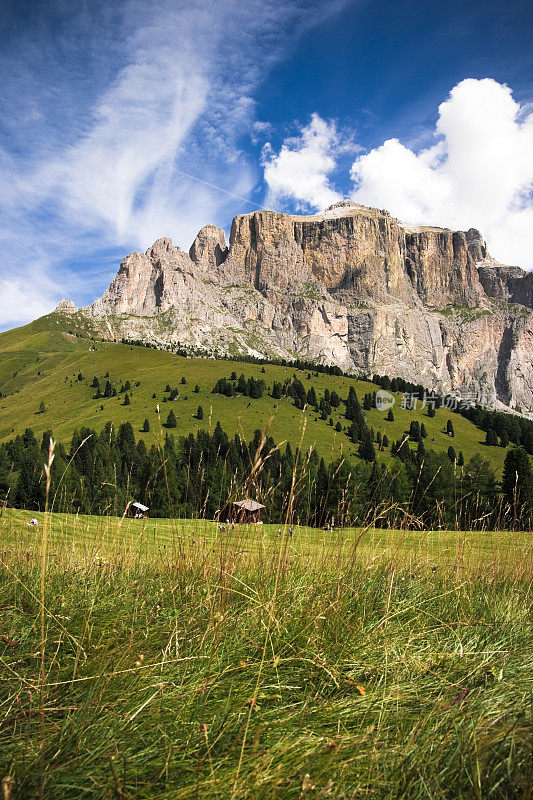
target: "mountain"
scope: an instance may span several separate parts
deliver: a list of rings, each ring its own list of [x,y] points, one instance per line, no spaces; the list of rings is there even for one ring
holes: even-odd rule
[[[181,348],[197,354],[240,355],[309,359],[340,366],[344,370],[365,375],[379,374],[400,377],[443,392],[454,392],[514,408],[530,409],[533,404],[533,274],[493,261],[478,230],[455,231],[434,227],[412,227],[395,220],[387,211],[367,208],[343,200],[317,215],[301,216],[261,210],[234,218],[228,247],[223,230],[210,225],[201,229],[187,254],[164,237],[143,253],[134,252],[123,259],[116,277],[100,299],[79,311],[67,300],[57,310],[91,326],[103,338],[138,340],[163,348]]]

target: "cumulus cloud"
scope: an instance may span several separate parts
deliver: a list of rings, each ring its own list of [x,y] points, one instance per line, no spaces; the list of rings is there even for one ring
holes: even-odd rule
[[[396,139],[387,140],[379,147],[357,158],[350,171],[354,184],[353,199],[362,204],[387,208],[396,216],[411,224],[433,224],[459,229],[478,227],[486,238],[492,255],[503,262],[533,269],[533,113],[514,100],[511,89],[491,79],[466,79],[454,87],[449,96],[439,107],[439,115],[434,133],[437,143],[416,153]]]
[[[35,319],[49,312],[54,307],[56,294],[52,288],[51,292],[40,285],[38,291],[32,291],[32,283],[26,278],[17,277],[13,278],[5,277],[0,277],[0,295],[2,299],[0,322],[6,329],[11,328],[30,320]]]
[[[321,210],[340,199],[340,195],[331,187],[329,177],[336,165],[336,157],[343,146],[334,122],[324,120],[315,112],[309,122],[302,130],[299,136],[286,139],[279,152],[275,153],[270,143],[265,144],[262,153],[262,162],[264,169],[264,178],[268,187],[267,203],[276,206],[286,200],[294,201],[297,207],[304,209],[308,207]]]

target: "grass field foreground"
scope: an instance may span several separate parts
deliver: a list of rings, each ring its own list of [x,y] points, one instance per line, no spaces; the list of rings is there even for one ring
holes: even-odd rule
[[[28,527],[29,513],[6,510],[0,520],[2,561],[0,591],[2,671],[0,765],[12,797],[93,798],[525,798],[531,778],[529,707],[532,645],[530,623],[531,538],[529,534],[367,531],[345,530],[332,532],[295,528],[239,526],[222,534],[211,522],[37,515],[38,528]]]

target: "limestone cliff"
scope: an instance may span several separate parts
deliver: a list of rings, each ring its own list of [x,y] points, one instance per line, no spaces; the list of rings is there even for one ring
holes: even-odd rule
[[[454,231],[433,227],[408,227],[384,212],[343,201],[316,215],[298,216],[262,210],[234,218],[228,247],[223,231],[209,224],[199,232],[187,255],[169,239],[160,239],[145,253],[132,253],[124,259],[113,282],[101,298],[81,311],[104,336],[146,340],[162,347],[182,347],[211,354],[248,354],[319,360],[361,373],[400,376],[436,389],[472,395],[478,393],[512,407],[533,407],[533,372],[532,274],[494,263],[478,230]]]

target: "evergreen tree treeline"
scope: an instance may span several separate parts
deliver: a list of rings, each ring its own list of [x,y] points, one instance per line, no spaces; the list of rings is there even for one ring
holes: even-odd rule
[[[335,519],[337,524],[361,524],[375,517],[378,524],[388,526],[404,525],[412,514],[426,528],[443,527],[465,529],[511,527],[526,529],[531,527],[533,487],[530,461],[523,447],[513,447],[507,454],[501,488],[488,461],[476,454],[465,466],[463,456],[426,450],[416,426],[411,435],[419,441],[418,451],[411,450],[406,441],[392,444],[391,451],[397,456],[387,465],[376,462],[372,433],[365,425],[362,430],[360,454],[364,461],[354,463],[344,460],[327,464],[313,451],[310,455],[292,451],[290,444],[278,449],[268,436],[261,453],[264,464],[250,493],[266,505],[266,519],[276,522],[284,518],[294,474],[298,488],[294,508],[294,519],[317,527]],[[214,517],[230,497],[240,496],[263,438],[258,429],[249,443],[225,433],[218,422],[213,432],[202,431],[177,438],[168,431],[163,442],[148,449],[142,439],[136,441],[131,422],[116,428],[108,422],[100,433],[85,427],[74,432],[69,448],[58,442],[52,470],[51,494],[54,510],[121,515],[127,502],[135,499],[149,506],[152,517]],[[0,501],[6,497],[11,505],[35,510],[44,509],[45,485],[43,470],[51,432],[46,432],[39,443],[30,428],[0,448]],[[359,412],[354,400],[352,425],[356,425]]]

